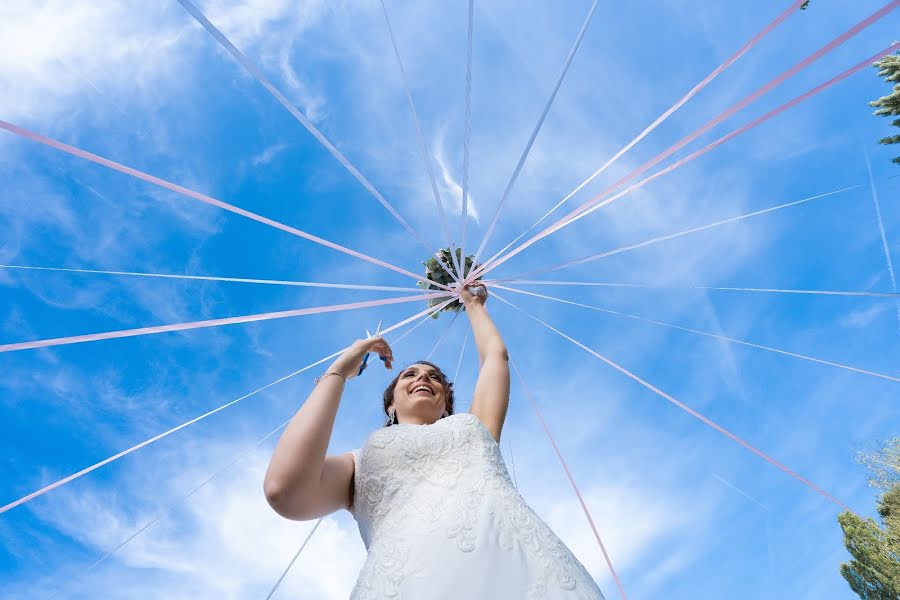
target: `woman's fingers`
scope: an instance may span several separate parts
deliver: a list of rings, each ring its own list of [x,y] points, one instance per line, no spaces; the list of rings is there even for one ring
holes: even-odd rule
[[[388,369],[392,368],[393,352],[389,344],[384,339],[379,337],[380,338],[372,338],[371,340],[370,350],[378,353],[381,358],[385,361],[385,365]]]
[[[486,286],[480,282],[478,283],[468,284],[463,289],[461,294],[464,305],[473,302],[480,304],[485,304],[488,295]]]
[[[385,345],[375,345],[371,351],[377,353],[381,357],[385,359],[392,358],[391,352],[389,348]]]
[[[366,355],[372,352],[376,353],[383,358],[388,369],[392,369],[392,363],[394,359],[392,350],[387,342],[381,337],[357,339],[338,359],[334,364],[335,368],[349,379],[355,377],[360,374],[360,370]]]

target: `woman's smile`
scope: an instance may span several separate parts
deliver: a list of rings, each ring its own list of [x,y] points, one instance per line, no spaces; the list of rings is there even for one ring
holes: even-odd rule
[[[434,396],[434,392],[429,385],[424,383],[420,383],[413,386],[411,390],[410,395],[414,395],[418,393],[422,393],[426,394],[430,396]]]

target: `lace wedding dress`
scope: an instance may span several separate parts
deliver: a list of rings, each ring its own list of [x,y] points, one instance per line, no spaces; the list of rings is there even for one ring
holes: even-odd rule
[[[527,599],[603,600],[603,595],[582,564],[526,503],[513,486],[496,442],[477,416],[461,412],[428,425],[399,424],[373,431],[361,449],[353,451],[356,468],[352,511],[368,554],[350,600]]]

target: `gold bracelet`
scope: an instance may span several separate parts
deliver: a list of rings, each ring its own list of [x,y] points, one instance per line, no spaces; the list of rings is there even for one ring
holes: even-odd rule
[[[338,372],[334,372],[330,371],[323,374],[323,375],[319,377],[314,379],[314,383],[318,385],[319,381],[323,379],[329,375],[336,375],[341,377],[346,383],[346,376]]]

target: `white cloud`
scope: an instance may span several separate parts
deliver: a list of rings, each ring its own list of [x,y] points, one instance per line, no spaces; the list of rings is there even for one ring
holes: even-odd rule
[[[440,130],[436,139],[434,146],[434,159],[440,171],[440,175],[443,191],[442,197],[449,197],[453,199],[452,210],[458,215],[462,213],[463,195],[462,186],[452,174],[446,162],[445,155],[445,136],[443,130]],[[467,218],[471,218],[476,223],[480,222],[479,214],[477,208],[477,204],[470,188],[466,204],[466,210]]]
[[[165,18],[151,7],[126,2],[79,3],[52,0],[47,2],[27,2],[5,3],[0,12],[0,70],[5,74],[0,88],[0,109],[8,120],[44,121],[57,118],[69,118],[74,107],[91,105],[93,94],[99,94],[104,103],[110,102],[108,92],[156,84],[168,71],[178,69],[177,55],[169,52],[178,41],[178,31],[169,27],[156,28]]]
[[[840,322],[842,326],[852,328],[866,327],[875,321],[882,315],[889,311],[890,305],[886,303],[877,303],[863,308],[855,309],[842,318]]]
[[[49,591],[64,581],[63,573],[79,572],[165,510],[174,499],[179,507],[119,550],[102,565],[67,587],[64,597],[146,598],[148,594],[169,598],[225,598],[237,600],[267,593],[315,523],[288,521],[275,514],[264,500],[261,484],[268,460],[266,453],[257,451],[186,501],[181,501],[187,489],[208,477],[212,468],[195,463],[174,476],[166,468],[127,475],[127,493],[115,493],[105,487],[82,484],[78,493],[61,492],[54,509],[38,511],[39,516],[82,544],[86,551],[77,563],[61,568],[39,583]],[[279,594],[315,599],[347,598],[366,555],[364,547],[346,515],[325,518],[279,589]],[[209,464],[221,464],[236,449],[232,446],[202,450]]]
[[[282,143],[273,145],[266,148],[260,153],[251,158],[251,163],[254,168],[268,164],[279,154],[289,147],[288,145]]]
[[[704,517],[699,508],[690,513],[673,511],[673,504],[684,504],[674,500],[672,489],[664,496],[650,489],[642,488],[636,481],[619,480],[592,486],[582,492],[614,567],[619,574],[651,561],[646,560],[663,541],[673,538],[686,538],[689,532],[697,532]],[[566,489],[568,499],[560,498],[551,505],[546,515],[547,522],[581,559],[604,589],[610,589],[613,581],[592,530],[573,491]]]
[[[321,0],[248,0],[210,0],[203,3],[204,11],[214,25],[221,30],[239,47],[260,43],[264,45],[273,37],[272,32],[276,30],[294,32],[301,32],[316,23],[329,4]]]
[[[320,0],[252,0],[248,1],[230,0],[210,0],[205,7],[205,13],[213,24],[222,31],[233,43],[253,60],[258,60],[263,68],[277,73],[289,88],[281,90],[294,100],[307,117],[314,121],[321,119],[325,105],[325,98],[302,81],[295,71],[292,61],[296,39],[319,22],[325,12],[337,9],[341,5]],[[226,60],[234,61],[229,55]]]
[[[153,108],[166,102],[165,95],[157,91],[189,85],[193,69],[188,42],[218,45],[179,5],[153,6],[119,0],[97,3],[34,0],[7,4],[0,8],[0,71],[5,74],[0,86],[0,110],[8,121],[39,121],[45,131],[59,118],[68,122],[74,117],[104,120],[104,113],[111,108],[121,115],[131,114],[136,103]],[[326,4],[318,0],[298,3],[285,0],[259,0],[240,2],[222,0],[206,3],[209,19],[264,68],[280,75],[302,109],[315,121],[324,109],[324,98],[307,87],[297,76],[289,62],[295,38],[319,20]],[[271,29],[277,25],[280,35],[272,35]],[[224,61],[234,61],[220,49]],[[245,78],[251,77],[235,64]]]

